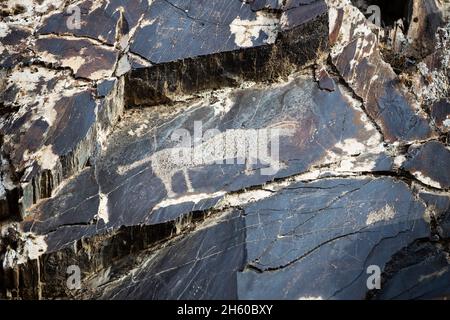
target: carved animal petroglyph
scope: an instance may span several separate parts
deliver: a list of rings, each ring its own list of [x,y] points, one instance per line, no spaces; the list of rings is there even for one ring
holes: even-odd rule
[[[215,130],[208,130],[205,134],[201,143],[192,143],[189,132],[183,129],[176,130],[172,135],[172,140],[177,141],[183,136],[183,142],[178,146],[161,150],[131,164],[118,167],[118,173],[122,175],[145,164],[150,163],[154,175],[161,179],[170,198],[176,196],[172,184],[172,177],[179,172],[183,173],[188,191],[193,193],[193,188],[188,175],[188,170],[197,166],[219,164],[246,164],[246,174],[252,170],[252,165],[260,163],[266,166],[260,170],[262,175],[274,175],[282,168],[279,159],[279,144],[281,136],[292,136],[295,130],[287,128],[266,128],[264,129],[233,129],[222,132]]]

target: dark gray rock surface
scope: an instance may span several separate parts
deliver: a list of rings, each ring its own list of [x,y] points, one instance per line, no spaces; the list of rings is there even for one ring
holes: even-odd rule
[[[449,294],[450,175],[449,122],[449,7],[445,2],[412,0],[412,19],[391,9],[381,16],[382,27],[369,23],[364,14],[369,1],[329,0],[248,1],[234,0],[80,1],[73,6],[64,1],[43,1],[15,12],[12,1],[1,4],[3,19],[0,23],[0,298],[43,299],[408,299],[446,298]],[[67,285],[67,268],[75,266],[81,270],[81,287],[74,289]],[[368,286],[372,267],[380,269],[380,288]]]

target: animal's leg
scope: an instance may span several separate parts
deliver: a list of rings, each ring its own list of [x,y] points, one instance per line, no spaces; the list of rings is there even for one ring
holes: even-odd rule
[[[159,175],[159,177],[164,185],[165,189],[167,193],[167,197],[172,198],[173,198],[177,195],[175,194],[177,193],[173,192],[172,183],[172,174],[169,172],[164,172]]]
[[[252,159],[248,158],[246,159],[245,160],[245,172],[246,174],[250,174],[253,168],[252,165]]]
[[[190,193],[194,192],[194,190],[191,183],[188,173],[188,169],[187,168],[183,168],[183,173],[185,180],[187,188],[187,191]]]

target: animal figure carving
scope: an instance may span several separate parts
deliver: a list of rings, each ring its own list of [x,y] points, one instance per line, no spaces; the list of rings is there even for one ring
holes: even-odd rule
[[[208,130],[200,143],[191,143],[189,132],[185,130],[180,134],[180,130],[171,135],[173,140],[185,136],[184,142],[179,146],[158,151],[129,165],[119,166],[118,173],[122,175],[145,164],[150,163],[154,175],[161,179],[167,192],[168,197],[175,197],[177,193],[173,192],[172,178],[177,172],[182,172],[189,192],[194,192],[187,170],[198,166],[218,164],[246,164],[246,173],[251,170],[253,165],[259,162],[267,166],[261,169],[261,175],[275,175],[281,168],[279,157],[279,141],[281,136],[292,136],[295,130],[284,128],[267,128],[263,129],[233,129],[222,132],[215,130]]]

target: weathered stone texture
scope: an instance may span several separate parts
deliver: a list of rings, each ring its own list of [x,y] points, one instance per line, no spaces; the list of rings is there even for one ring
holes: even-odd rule
[[[75,8],[65,1],[28,1],[23,9],[13,0],[0,3],[0,298],[19,299],[406,299],[446,298],[449,294],[450,174],[449,128],[450,124],[449,84],[450,12],[447,2],[416,0],[381,8],[380,26],[372,23],[365,17],[367,7],[380,1],[320,0],[226,0],[80,1]],[[78,265],[82,273],[82,288],[74,291],[66,285],[68,266]],[[380,289],[367,288],[367,269],[377,265],[382,273]],[[80,25],[71,18],[79,9]]]

